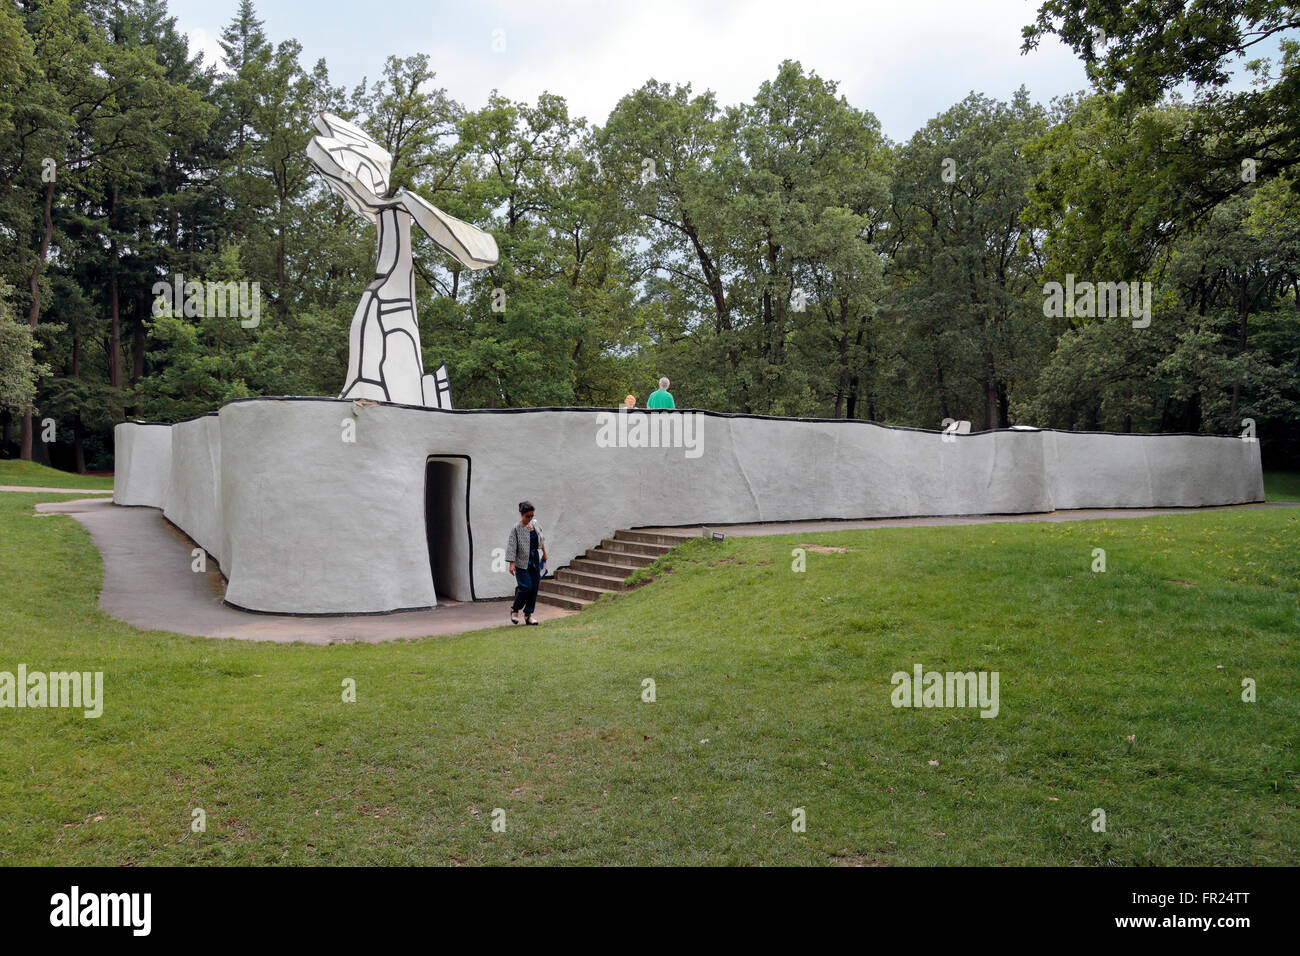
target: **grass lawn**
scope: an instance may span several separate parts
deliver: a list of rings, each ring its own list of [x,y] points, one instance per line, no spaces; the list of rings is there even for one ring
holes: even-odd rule
[[[87,533],[68,517],[32,517],[31,505],[51,495],[0,493],[0,670],[103,670],[107,703],[99,720],[66,710],[0,710],[6,736],[0,770],[0,859],[12,864],[505,863],[857,864],[1300,864],[1300,508],[1088,522],[890,529],[692,543],[661,563],[655,583],[559,622],[385,645],[285,646],[139,632],[96,609],[101,563]],[[894,709],[889,676],[919,663],[927,669],[1000,672],[1000,714],[991,720],[962,709]],[[791,571],[791,548],[811,544],[804,573]],[[1241,701],[1243,677],[1257,681],[1258,703]],[[807,832],[791,832],[792,809],[806,809]],[[207,832],[189,832],[193,809],[206,811]],[[1107,572],[1092,573],[1093,548],[1105,548]],[[1106,810],[1106,833],[1091,830],[1093,808]],[[657,702],[641,701],[643,679],[656,681]],[[356,680],[357,702],[341,701],[344,679]],[[506,832],[492,831],[493,808],[505,809]]]
[[[113,478],[70,473],[31,462],[19,460],[0,460],[0,485],[16,485],[84,489],[101,489],[111,493],[113,489]]]
[[[1265,471],[1263,475],[1265,487],[1266,499],[1270,501],[1300,501],[1300,472]]]

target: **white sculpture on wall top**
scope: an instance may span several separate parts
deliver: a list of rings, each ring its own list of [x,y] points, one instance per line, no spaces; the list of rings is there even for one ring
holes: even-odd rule
[[[373,400],[450,409],[450,389],[444,362],[435,374],[425,374],[417,324],[410,227],[413,220],[432,241],[468,269],[477,270],[496,264],[499,253],[491,234],[451,216],[402,187],[389,196],[392,156],[360,128],[324,111],[313,121],[321,133],[310,140],[304,152],[350,209],[377,225],[379,236],[375,278],[366,288],[350,325],[348,377],[339,398]]]

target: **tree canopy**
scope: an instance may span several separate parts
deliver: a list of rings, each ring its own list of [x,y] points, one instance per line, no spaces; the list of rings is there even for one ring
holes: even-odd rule
[[[20,0],[0,8],[0,452],[78,468],[111,468],[111,425],[128,417],[178,421],[248,394],[336,395],[345,375],[348,324],[373,267],[374,231],[325,188],[302,152],[321,109],[359,123],[394,155],[392,179],[497,237],[500,264],[473,274],[416,238],[417,304],[426,367],[446,362],[458,407],[615,406],[630,392],[642,403],[662,374],[671,378],[678,406],[789,416],[856,418],[937,429],[945,418],[971,419],[977,429],[1023,424],[1062,428],[1238,434],[1253,419],[1268,461],[1300,464],[1300,219],[1296,7],[1268,0],[1115,3],[1047,0],[1022,35],[1026,52],[1055,35],[1087,63],[1093,87],[1045,105],[1022,88],[1003,100],[974,90],[900,143],[886,138],[869,104],[853,103],[812,64],[783,61],[744,103],[722,104],[711,91],[652,79],[625,94],[607,117],[576,117],[558,94],[520,103],[497,94],[469,109],[425,55],[393,56],[350,91],[294,39],[268,36],[251,0],[241,0],[221,39],[221,63],[193,55],[162,0]],[[155,292],[190,282],[257,287],[261,317],[190,313]],[[1131,295],[1151,305],[1148,323],[1110,307]],[[1050,308],[1052,287],[1073,290],[1068,309]],[[54,418],[57,440],[45,443],[32,424]]]

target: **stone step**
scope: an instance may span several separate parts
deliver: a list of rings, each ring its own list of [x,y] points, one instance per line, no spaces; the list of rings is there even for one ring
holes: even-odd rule
[[[599,574],[569,566],[561,569],[554,576],[558,582],[576,584],[594,588],[617,591],[626,590],[625,574]]]
[[[694,536],[689,534],[679,534],[621,529],[592,549],[540,583],[537,601],[550,605],[579,611],[605,594],[614,594],[629,590],[626,579],[639,569],[645,567]]]
[[[588,552],[588,556],[574,559],[569,567],[577,571],[609,577],[626,579],[640,567],[653,563],[653,559],[644,556],[644,564],[634,564],[617,561],[606,553],[596,552]]]
[[[602,539],[599,548],[601,550],[626,554],[649,556],[656,559],[672,550],[673,546],[660,544],[614,539]]]
[[[693,538],[695,535],[634,530],[617,530],[614,536],[615,540],[662,545],[671,548],[676,547]]]
[[[584,559],[606,564],[620,566],[634,570],[651,564],[656,560],[657,556],[610,551],[598,548],[590,550],[584,555]]]
[[[596,600],[601,594],[616,593],[611,589],[593,587],[586,585],[564,582],[552,578],[548,578],[542,582],[539,592],[539,596],[544,592],[548,594],[570,598],[579,598],[589,602]]]
[[[572,610],[581,610],[593,602],[585,599],[550,593],[539,589],[537,602]]]

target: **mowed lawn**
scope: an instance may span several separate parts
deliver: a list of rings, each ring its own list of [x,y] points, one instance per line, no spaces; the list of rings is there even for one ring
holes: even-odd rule
[[[1266,471],[1263,473],[1265,488],[1265,496],[1267,501],[1300,501],[1300,473],[1279,471]]]
[[[0,670],[103,670],[106,701],[99,720],[66,710],[0,709],[0,859],[9,864],[1021,864],[1300,864],[1300,507],[1088,522],[890,529],[692,543],[664,562],[652,584],[559,622],[387,645],[263,645],[138,631],[99,612],[100,558],[87,533],[67,516],[33,517],[32,504],[59,495],[0,493]],[[894,709],[890,675],[919,663],[927,670],[1000,672],[1000,714],[985,720],[973,709]],[[792,571],[792,548],[805,546],[806,572]],[[1257,702],[1242,702],[1242,678],[1256,681]],[[193,810],[206,812],[206,833],[191,832]],[[1093,573],[1093,548],[1105,549],[1106,572]],[[356,703],[342,701],[344,680],[356,680]],[[806,813],[806,833],[791,830],[794,809]],[[1094,808],[1106,811],[1106,832],[1093,832]],[[655,681],[656,702],[642,702],[645,679]],[[493,831],[494,809],[504,809],[505,832]]]
[[[0,485],[70,488],[75,489],[96,489],[111,493],[113,489],[113,477],[74,474],[31,462],[18,460],[2,460],[0,464]]]

